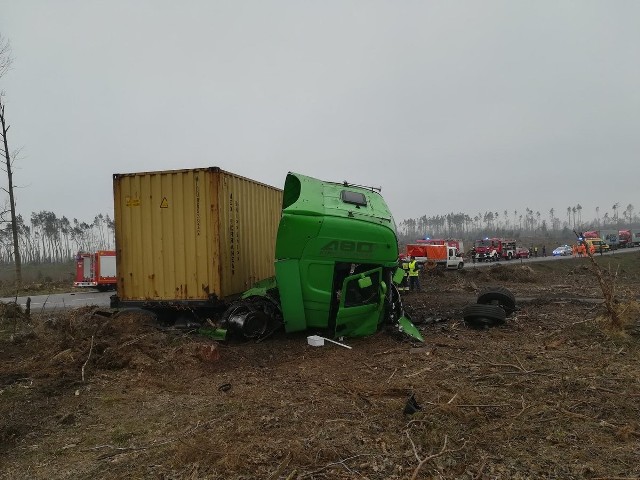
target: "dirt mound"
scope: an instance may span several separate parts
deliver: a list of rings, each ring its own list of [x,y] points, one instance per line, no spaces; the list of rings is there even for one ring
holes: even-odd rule
[[[159,329],[150,321],[150,317],[142,313],[129,312],[121,315],[112,315],[89,306],[68,312],[42,316],[31,321],[31,331],[13,336],[13,345],[22,351],[21,367],[27,371],[33,371],[36,378],[71,378],[80,379],[83,371],[88,375],[97,371],[126,369],[141,370],[173,367],[172,359],[179,357],[181,363],[192,361],[210,361],[216,354],[206,353],[206,347],[215,343],[206,339],[195,339],[176,331],[164,331]]]
[[[522,283],[538,283],[540,280],[540,275],[532,268],[528,265],[505,265],[497,263],[487,268],[477,269],[472,268],[465,270],[465,275],[475,281],[484,282],[498,281]]]

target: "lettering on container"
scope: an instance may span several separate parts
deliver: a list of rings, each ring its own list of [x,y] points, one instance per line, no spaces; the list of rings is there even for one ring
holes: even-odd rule
[[[231,274],[235,274],[236,265],[240,260],[240,230],[241,232],[240,224],[239,203],[237,199],[234,199],[233,193],[229,193],[229,229],[230,251],[230,258]]]
[[[201,227],[200,204],[199,176],[197,174],[195,177],[195,190],[196,212],[196,236],[200,236]]]
[[[236,246],[235,250],[236,258],[236,263],[241,262],[241,250],[240,246],[241,236],[240,220],[239,207],[239,203],[237,199],[234,204],[235,208],[235,213],[236,233],[235,237],[236,241]]]

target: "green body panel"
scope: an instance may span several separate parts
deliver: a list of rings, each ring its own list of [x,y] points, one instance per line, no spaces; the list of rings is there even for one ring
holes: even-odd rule
[[[407,318],[407,317],[403,316],[399,319],[398,323],[401,331],[406,334],[424,343],[424,339],[418,330],[412,322]]]
[[[377,331],[383,321],[419,340],[423,338],[405,315],[400,296],[395,284],[403,279],[404,273],[397,265],[398,247],[394,220],[385,202],[379,193],[373,189],[352,185],[326,182],[290,172],[285,181],[282,210],[276,241],[275,256],[275,277],[260,282],[244,293],[237,306],[228,308],[227,325],[235,331],[239,330],[252,338],[263,333],[268,325],[263,323],[265,318],[281,321],[287,332],[320,329],[335,337],[349,337],[369,335]]]
[[[267,291],[277,288],[276,277],[271,277],[258,282],[257,282],[248,290],[244,292],[241,296],[241,298],[248,298],[254,296],[267,296]]]
[[[282,215],[276,240],[276,276],[286,331],[295,331],[310,328],[329,328],[338,336],[358,336],[373,333],[385,317],[383,301],[386,288],[382,288],[382,268],[396,270],[398,249],[394,220],[383,198],[375,191],[366,188],[322,181],[290,172],[285,182]],[[344,294],[338,303],[338,290],[344,290],[347,281],[361,275],[349,276],[349,271],[337,272],[352,265],[366,265],[369,274],[376,267],[379,276],[374,286],[361,289],[369,292],[378,289],[376,302],[364,305],[344,306]]]
[[[299,278],[299,261],[297,259],[283,260],[275,262],[276,278],[287,278],[287,290],[281,292],[280,299],[280,304],[285,324],[285,331],[290,332],[305,330],[307,325]]]
[[[380,283],[380,279],[382,275],[382,268],[347,277],[344,281],[341,291],[340,308],[337,315],[335,331],[335,336],[363,336],[375,333],[383,319],[384,311],[384,297]]]

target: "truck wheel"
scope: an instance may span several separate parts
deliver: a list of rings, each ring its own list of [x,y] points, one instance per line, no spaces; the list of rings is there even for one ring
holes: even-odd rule
[[[463,312],[463,317],[466,324],[475,327],[479,327],[499,325],[504,323],[506,318],[505,312],[499,305],[492,305],[472,304],[464,307]]]
[[[462,262],[461,261],[458,265],[458,267],[457,267],[459,270],[463,268],[464,267],[464,263]]]
[[[489,287],[482,290],[479,294],[477,299],[477,303],[483,305],[496,305],[502,308],[507,316],[511,315],[516,309],[515,297],[511,291],[503,287],[497,286],[499,287]]]
[[[223,314],[222,317],[222,324],[229,330],[232,335],[238,335],[247,339],[256,339],[261,337],[266,333],[268,328],[273,324],[277,325],[277,313],[271,303],[262,297],[251,297],[235,301]]]

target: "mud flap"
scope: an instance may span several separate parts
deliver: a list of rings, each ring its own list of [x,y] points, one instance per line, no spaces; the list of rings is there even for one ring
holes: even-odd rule
[[[403,316],[399,318],[398,323],[400,331],[405,334],[422,342],[424,342],[424,340],[418,329],[415,326],[407,317]]]

